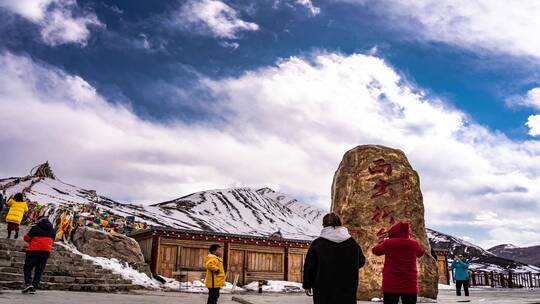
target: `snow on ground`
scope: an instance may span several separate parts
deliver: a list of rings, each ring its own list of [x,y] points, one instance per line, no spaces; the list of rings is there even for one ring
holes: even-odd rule
[[[122,276],[123,279],[131,280],[134,285],[142,286],[148,289],[176,291],[195,293],[207,293],[208,291],[203,281],[198,280],[191,282],[180,282],[171,278],[164,278],[167,283],[163,283],[151,278],[146,274],[138,271],[114,258],[111,259],[103,257],[93,257],[82,253],[76,249],[73,245],[69,244],[57,243],[76,254],[81,255],[84,259],[92,261],[96,265],[100,266]],[[229,293],[233,292],[233,285],[226,281],[226,286],[221,289],[221,293]],[[245,292],[243,288],[237,286],[234,288],[234,292]]]
[[[205,284],[202,280],[196,280],[192,282],[179,282],[176,280],[169,278],[165,278],[166,282],[163,286],[165,289],[173,291],[178,291],[192,293],[208,293],[208,290]],[[226,286],[222,288],[220,292],[227,294],[233,292],[233,284],[226,282]],[[242,288],[237,286],[234,288],[234,292],[243,292],[246,290]]]
[[[17,193],[23,192],[23,190],[31,185],[32,181],[33,180],[26,180],[28,181],[23,181],[17,184],[6,189],[6,197],[10,198],[9,197],[14,195]]]
[[[105,269],[108,269],[117,274],[121,275],[123,279],[131,280],[133,284],[142,286],[149,289],[163,289],[163,286],[157,281],[151,278],[146,274],[138,271],[123,263],[116,259],[112,259],[101,257],[93,257],[82,253],[77,250],[73,245],[69,244],[57,243],[74,253],[82,256],[83,259],[92,261],[95,265],[99,265]]]
[[[303,292],[302,283],[283,281],[279,281],[269,280],[263,287],[263,292],[281,292],[286,293],[299,292]],[[251,291],[258,291],[258,283],[259,282],[255,281],[245,286],[244,285],[244,289]]]

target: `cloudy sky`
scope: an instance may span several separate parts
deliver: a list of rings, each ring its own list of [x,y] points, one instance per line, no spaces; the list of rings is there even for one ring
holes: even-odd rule
[[[117,200],[135,202],[159,202],[201,190],[239,186],[270,186],[318,207],[328,208],[332,177],[344,152],[358,144],[382,144],[402,149],[420,174],[426,209],[426,220],[429,227],[465,238],[486,247],[504,242],[524,246],[540,243],[540,184],[540,2],[534,1],[470,0],[466,1],[426,0],[399,1],[395,0],[195,0],[157,1],[0,0],[0,177],[26,175],[33,166],[48,159],[61,180],[97,191]]]

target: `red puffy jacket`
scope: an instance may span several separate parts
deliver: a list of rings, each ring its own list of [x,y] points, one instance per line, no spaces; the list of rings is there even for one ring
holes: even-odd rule
[[[51,252],[55,237],[55,232],[52,225],[48,219],[41,219],[37,224],[33,226],[28,233],[24,236],[24,240],[29,243],[29,244],[26,250],[28,252]]]
[[[391,227],[388,232],[389,238],[378,244],[371,251],[378,256],[385,255],[385,259],[383,273],[383,284],[382,288],[384,293],[409,294],[418,294],[418,273],[416,259],[423,256],[425,251],[416,240],[410,239],[410,224],[407,222],[400,222]]]

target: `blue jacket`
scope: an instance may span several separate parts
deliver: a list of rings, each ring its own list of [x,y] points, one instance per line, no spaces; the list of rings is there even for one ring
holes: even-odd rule
[[[467,261],[454,261],[451,265],[452,270],[453,268],[454,278],[456,280],[469,280],[469,262]]]

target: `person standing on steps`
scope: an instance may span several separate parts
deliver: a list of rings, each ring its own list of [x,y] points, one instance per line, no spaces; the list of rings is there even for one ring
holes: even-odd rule
[[[2,192],[0,192],[0,214],[1,214],[4,208],[5,202],[4,203],[5,199],[5,190],[2,190]]]
[[[330,213],[323,217],[323,228],[319,238],[313,241],[307,253],[304,265],[303,287],[307,296],[313,296],[313,304],[356,304],[357,300],[356,296],[359,282],[359,269],[365,265],[365,258],[361,249],[357,243],[351,236],[346,228],[342,226],[342,222],[338,215]]]
[[[14,230],[15,234],[14,238],[17,239],[19,234],[19,226],[24,216],[29,210],[28,206],[23,197],[22,193],[18,193],[6,203],[9,208],[9,210],[6,217],[8,237],[7,238],[11,238],[11,232]]]
[[[411,230],[409,222],[399,222],[390,228],[388,232],[388,237],[377,244],[372,250],[373,254],[380,256],[385,255],[382,287],[384,295],[384,304],[398,304],[400,297],[403,304],[417,304],[418,284],[417,258],[422,257],[425,253],[425,249],[422,248],[417,241],[410,238]]]
[[[470,296],[469,295],[469,267],[470,265],[468,260],[465,260],[463,255],[458,255],[451,265],[452,270],[454,279],[456,282],[456,295],[461,297],[461,288],[463,285],[464,292],[466,297]]]
[[[209,247],[209,253],[205,259],[206,276],[205,277],[205,284],[209,291],[208,297],[207,304],[217,304],[220,293],[220,288],[225,286],[225,273],[224,269],[222,255],[223,257],[223,250],[221,246],[217,244],[214,244]]]
[[[34,293],[38,287],[53,246],[55,236],[55,232],[52,225],[47,217],[41,217],[38,221],[29,231],[24,237],[24,239],[28,244],[26,251],[25,263],[23,268],[24,274],[25,288],[21,291],[24,293]],[[35,270],[33,278],[32,277],[32,271]]]

